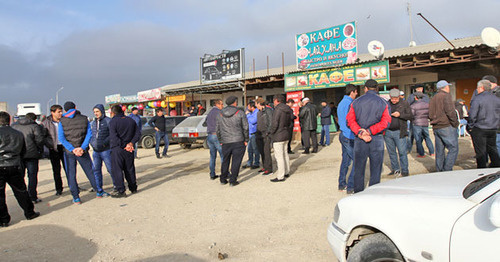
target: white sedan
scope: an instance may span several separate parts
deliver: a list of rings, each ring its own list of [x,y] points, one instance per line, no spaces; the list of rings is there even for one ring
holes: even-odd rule
[[[345,198],[339,201],[335,208],[333,221],[328,229],[328,240],[337,258],[342,261],[500,261],[500,168],[444,172],[419,175],[388,181],[368,188],[364,191]]]

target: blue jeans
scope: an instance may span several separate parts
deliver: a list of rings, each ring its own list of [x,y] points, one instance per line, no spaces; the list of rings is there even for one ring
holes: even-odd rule
[[[459,122],[461,125],[458,131],[459,131],[459,136],[465,136],[466,128],[467,123],[468,123],[466,119],[460,119],[460,122]]]
[[[375,135],[377,136],[372,136],[372,140],[368,143],[365,142],[357,137],[354,140],[354,146],[353,150],[354,160],[353,166],[354,170],[354,193],[359,192],[364,190],[365,174],[366,163],[368,158],[370,159],[370,177],[369,184],[370,186],[375,184],[380,183],[380,180],[383,162],[384,152],[384,139],[382,135]]]
[[[112,171],[111,173],[112,168],[111,161],[111,149],[100,152],[93,151],[93,166],[95,179],[97,188],[98,188],[98,192],[102,191],[103,181],[102,183],[103,178],[102,173],[102,164],[104,161],[107,170],[111,177]]]
[[[354,184],[354,167],[352,167],[348,180],[346,185],[346,178],[349,167],[353,158],[353,154],[354,140],[346,138],[341,131],[339,135],[339,140],[341,144],[342,148],[342,161],[340,166],[339,179],[339,183],[338,188],[342,190],[342,189],[347,188],[348,191],[353,190]]]
[[[400,138],[400,130],[391,131],[388,128],[385,132],[384,138],[389,156],[391,164],[391,171],[401,171],[401,173],[409,174],[408,168],[407,147],[406,142],[407,144],[407,137]],[[397,160],[399,155],[399,161]],[[397,153],[396,151],[397,148]]]
[[[330,125],[322,125],[321,134],[320,144],[323,145],[330,145]],[[325,142],[325,138],[326,136],[326,140]]]
[[[429,151],[430,155],[434,154],[434,147],[429,134],[428,127],[426,126],[413,126],[413,132],[416,142],[417,152],[420,156],[424,156],[425,155],[425,151],[422,142],[425,140],[426,145]]]
[[[251,134],[253,135],[250,135],[248,145],[247,144],[248,157],[247,166],[252,167],[250,166],[255,166],[259,167],[260,165],[260,155],[259,151],[257,147],[256,138],[255,134]]]
[[[434,129],[435,143],[436,157],[435,155],[436,163],[436,168],[437,172],[446,171],[451,171],[456,160],[458,155],[459,150],[458,143],[458,133],[456,128],[449,126],[449,127],[437,129]],[[449,154],[445,155],[445,148],[448,149],[448,153]]]
[[[155,136],[156,143],[155,148],[155,152],[158,156],[159,153],[160,143],[162,139],[164,140],[164,144],[163,155],[166,155],[168,150],[169,142],[168,135],[166,132],[156,131]]]
[[[210,159],[209,163],[210,171],[210,177],[214,178],[216,174],[215,169],[217,153],[218,152],[221,159],[221,163],[223,161],[222,152],[222,148],[220,143],[217,137],[217,135],[213,134],[209,134],[207,138],[207,143],[209,147],[210,151]]]
[[[97,188],[93,171],[93,166],[92,161],[88,152],[86,152],[81,156],[79,157],[65,151],[64,156],[65,160],[66,172],[68,183],[73,199],[79,198],[79,190],[77,181],[76,176],[76,165],[78,161],[90,183],[92,187],[96,192],[101,192]]]
[[[496,138],[497,151],[498,151],[500,155],[500,133],[497,133]]]
[[[30,197],[31,200],[33,201],[38,199],[37,194],[38,175],[39,167],[39,160],[37,159],[23,159],[24,168],[27,170],[28,180],[28,193]]]

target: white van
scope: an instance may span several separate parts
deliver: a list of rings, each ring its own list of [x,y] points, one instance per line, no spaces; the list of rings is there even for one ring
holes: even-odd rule
[[[17,116],[21,118],[26,117],[24,116],[28,113],[33,113],[37,116],[37,120],[40,121],[41,115],[42,114],[41,107],[40,103],[23,103],[17,105]]]

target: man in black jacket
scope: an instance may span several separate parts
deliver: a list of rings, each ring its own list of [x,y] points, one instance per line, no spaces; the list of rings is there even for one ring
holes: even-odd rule
[[[318,114],[315,106],[310,101],[308,97],[302,99],[302,105],[299,111],[299,118],[304,146],[305,149],[304,154],[310,154],[309,150],[311,146],[311,140],[312,142],[312,146],[313,148],[312,153],[318,153],[318,147],[316,131],[317,127],[317,116]]]
[[[164,147],[162,156],[164,157],[168,157],[167,153],[168,149],[169,143],[168,135],[166,131],[166,120],[164,115],[163,114],[163,109],[159,108],[161,109],[156,109],[156,113],[157,115],[152,118],[148,123],[149,123],[149,125],[153,126],[156,132],[155,135],[155,144],[156,142],[155,149],[156,156],[158,159],[161,158],[159,151],[162,138],[164,141]]]
[[[391,164],[391,172],[387,175],[398,175],[407,176],[409,175],[408,164],[406,138],[408,136],[407,127],[407,120],[412,120],[413,116],[408,102],[400,99],[400,91],[397,89],[391,89],[389,95],[390,95],[389,108],[391,116],[391,122],[388,128],[385,132],[384,137]],[[398,154],[399,156],[399,163],[398,160]]]
[[[29,195],[27,191],[23,173],[21,166],[21,158],[26,149],[25,146],[23,134],[15,130],[9,126],[10,122],[10,115],[6,112],[1,111],[0,114],[0,227],[8,227],[11,218],[8,212],[6,202],[5,187],[7,182],[9,184],[21,208],[23,209],[25,217],[29,220],[38,217],[40,213],[34,211],[34,206],[30,199]]]
[[[49,157],[51,162],[53,173],[54,180],[55,184],[56,194],[58,196],[62,195],[63,185],[61,175],[61,166],[65,171],[64,158],[64,148],[60,141],[59,141],[57,132],[60,121],[62,117],[62,107],[59,105],[52,105],[50,108],[51,115],[46,118],[42,123],[42,125],[45,129],[45,133],[46,137],[45,141],[45,145],[49,150]]]
[[[267,175],[272,174],[273,170],[272,164],[271,149],[271,127],[273,116],[273,109],[267,105],[267,102],[262,98],[258,98],[256,101],[256,105],[259,110],[257,117],[257,122],[256,143],[262,159],[263,167],[259,172],[263,172],[263,175]]]
[[[140,132],[134,120],[124,115],[121,107],[115,104],[111,109],[112,118],[109,125],[111,154],[112,162],[112,170],[113,181],[116,191],[111,194],[111,196],[117,198],[126,197],[125,188],[123,178],[127,180],[129,190],[133,193],[137,192],[136,174],[134,162],[134,144],[140,139]]]
[[[35,122],[37,116],[33,113],[27,113],[25,117],[16,122],[12,127],[13,128],[23,133],[26,151],[22,159],[24,169],[27,170],[28,178],[28,191],[31,201],[36,204],[42,201],[37,195],[38,174],[39,168],[39,160],[42,156],[45,139],[43,128]]]
[[[221,168],[221,172],[220,181],[223,185],[228,183],[227,179],[229,175],[229,179],[230,186],[235,186],[239,184],[237,180],[241,164],[249,138],[249,129],[248,122],[244,110],[237,107],[237,99],[235,96],[231,96],[226,99],[227,106],[223,108],[221,114],[217,117],[216,130],[217,136],[222,146],[223,160]],[[231,173],[229,174],[229,165],[231,161]]]
[[[321,134],[320,142],[319,144],[323,146],[327,145],[326,146],[330,145],[330,126],[332,122],[331,121],[331,108],[327,105],[326,101],[324,101],[320,104],[322,105],[322,110],[320,114],[321,118],[321,123],[322,127]]]
[[[275,107],[271,128],[271,132],[273,142],[273,146],[277,165],[276,178],[272,179],[271,178],[271,182],[280,182],[285,181],[285,178],[289,176],[290,168],[290,163],[287,148],[287,144],[290,135],[290,131],[293,127],[293,112],[289,106],[285,105],[285,98],[281,95],[275,95],[273,99]]]

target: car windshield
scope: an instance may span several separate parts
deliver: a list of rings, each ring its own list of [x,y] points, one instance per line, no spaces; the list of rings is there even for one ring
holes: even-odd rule
[[[178,125],[178,126],[183,127],[197,127],[200,122],[201,121],[205,119],[205,117],[188,117],[179,124]]]
[[[467,199],[483,188],[500,178],[500,171],[498,172],[486,175],[482,175],[479,179],[477,179],[469,184],[464,190],[463,193],[463,197]]]

